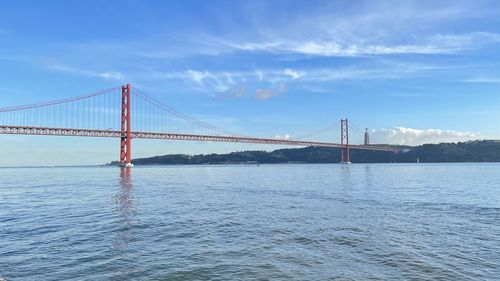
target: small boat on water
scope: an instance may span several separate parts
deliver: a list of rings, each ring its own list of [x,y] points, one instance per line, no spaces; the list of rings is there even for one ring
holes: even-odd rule
[[[342,161],[344,162],[340,162],[340,164],[345,164],[346,165],[353,164],[349,161]]]

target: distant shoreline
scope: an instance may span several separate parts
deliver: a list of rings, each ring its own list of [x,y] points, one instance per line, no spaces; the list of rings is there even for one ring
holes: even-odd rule
[[[304,147],[306,148],[280,149],[269,152],[265,151],[243,151],[224,154],[200,154],[196,155],[174,154],[135,159],[131,162],[135,165],[146,165],[150,166],[173,165],[230,165],[253,164],[257,165],[264,164],[332,164],[340,162],[340,149],[323,147]],[[500,162],[500,141],[486,140],[457,143],[425,144],[420,146],[394,146],[405,151],[398,153],[378,151],[351,150],[351,162],[356,163],[471,163],[491,163]],[[118,165],[118,162],[114,161],[107,166]]]
[[[255,164],[245,163],[216,163],[214,164],[144,164],[134,165],[134,167],[159,167],[188,166],[239,166],[282,165],[336,165],[334,164],[344,165],[340,163],[259,163]],[[33,169],[42,168],[46,169],[59,168],[120,168],[119,165],[110,164],[96,165],[72,165],[36,166],[0,166],[0,169]],[[401,164],[410,165],[414,164],[417,165],[450,164],[500,164],[500,160],[496,162],[446,162],[412,163],[351,163],[350,165],[378,164],[383,165],[393,165]]]
[[[335,164],[340,162],[340,150],[336,148],[312,147],[290,149],[280,149],[269,152],[265,151],[243,151],[224,154],[200,154],[196,155],[178,154],[173,154],[143,158],[133,159],[133,164],[137,166],[163,166],[186,165],[253,165],[276,164]],[[494,140],[484,140],[458,143],[428,144],[412,147],[405,146],[405,152],[397,154],[386,152],[351,150],[351,161],[355,164],[413,163],[418,161],[422,164],[431,163],[500,163],[500,141]],[[0,166],[0,168],[84,168],[93,167],[97,168],[119,166],[118,161],[114,161],[104,164],[80,165],[30,165]]]

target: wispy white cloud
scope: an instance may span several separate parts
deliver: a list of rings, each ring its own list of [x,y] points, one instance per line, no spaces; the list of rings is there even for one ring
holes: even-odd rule
[[[324,41],[313,40],[305,41],[285,42],[272,44],[265,43],[259,44],[258,43],[252,44],[252,50],[246,47],[242,48],[238,45],[232,45],[237,49],[255,51],[261,51],[275,53],[296,53],[306,55],[327,56],[350,57],[372,55],[405,54],[440,54],[457,52],[464,47],[462,44],[447,42],[447,44],[412,44],[390,45],[373,45],[351,44],[340,43],[335,41],[323,40]]]
[[[188,70],[187,73],[190,78],[195,82],[201,85],[206,78],[212,78],[214,77],[210,72],[206,71],[201,72],[201,71]]]
[[[219,56],[237,52],[263,52],[277,54],[299,54],[309,56],[365,56],[411,54],[441,54],[455,53],[499,41],[499,34],[484,32],[447,33],[440,29],[440,24],[472,19],[484,18],[486,14],[493,17],[492,12],[486,5],[464,1],[442,1],[434,3],[421,3],[417,1],[388,2],[382,1],[367,1],[356,4],[356,9],[340,9],[334,4],[323,3],[321,11],[315,10],[289,14],[285,22],[273,18],[257,17],[255,25],[233,25],[228,36],[222,36],[209,31],[154,33],[136,41],[80,44],[72,47],[75,51],[88,50],[104,53],[117,50],[130,56],[156,60],[186,58],[193,56]]]
[[[233,85],[245,81],[272,82],[300,80],[300,82],[315,82],[349,80],[378,79],[393,79],[407,76],[415,73],[431,71],[439,71],[467,67],[465,66],[453,66],[434,64],[387,61],[380,61],[375,65],[348,66],[333,68],[293,69],[286,68],[281,70],[279,69],[261,69],[253,71],[225,71],[191,70],[176,72],[145,72],[142,76],[151,79],[184,79],[192,81],[199,85],[204,85],[207,81],[211,81],[216,84],[226,84],[225,90]]]
[[[272,39],[276,41],[268,42],[242,43],[233,43],[227,42],[228,46],[237,50],[250,51],[258,51],[274,53],[294,53],[306,55],[349,57],[376,55],[424,54],[452,54],[478,47],[491,43],[496,43],[500,42],[500,34],[481,32],[473,32],[475,33],[457,34],[439,34],[421,37],[417,39],[407,39],[403,40],[399,43],[386,43],[372,42],[362,38],[358,38],[347,40],[340,40],[335,38],[307,39]]]
[[[102,72],[92,71],[87,69],[83,69],[74,67],[57,62],[53,60],[45,60],[44,65],[49,68],[56,71],[69,73],[86,76],[103,78],[113,80],[124,80],[124,75],[120,72],[116,72],[112,71],[108,72]]]
[[[429,129],[417,129],[401,127],[395,127],[397,128],[373,130],[371,131],[372,139],[377,140],[377,142],[382,143],[406,145],[419,145],[427,143],[457,142],[462,141],[476,140],[480,137],[479,134],[468,132],[463,132],[451,130]]]
[[[259,81],[263,81],[264,77],[263,72],[259,70],[258,70],[256,71],[255,72],[256,76],[258,77]]]
[[[241,96],[245,92],[244,88],[237,88],[242,85],[238,83],[234,79],[243,77],[237,73],[227,72],[228,71],[221,72],[199,71],[193,70],[189,70],[185,73],[184,77],[196,83],[199,91],[205,91],[216,92],[213,94],[222,94],[227,96],[229,93],[233,92],[233,96],[235,94]],[[182,73],[180,76],[182,77]]]
[[[243,97],[249,92],[254,91],[253,97],[264,100],[286,92],[287,88],[286,81],[295,79],[294,77],[303,75],[301,71],[295,72],[289,69],[287,70],[266,70],[244,71],[224,71],[192,70],[168,72],[157,72],[157,71],[141,73],[139,76],[146,79],[163,80],[183,80],[188,86],[190,83],[195,90],[206,93],[215,97]]]
[[[499,42],[500,34],[471,30],[454,33],[442,26],[458,24],[467,19],[476,19],[495,18],[499,14],[485,1],[441,1],[437,2],[419,1],[362,1],[353,5],[347,5],[341,9],[335,3],[321,3],[321,8],[305,9],[297,13],[287,14],[287,21],[272,19],[260,18],[253,27],[242,32],[237,32],[238,36],[224,36],[204,34],[196,37],[198,45],[217,49],[219,54],[232,51],[263,52],[277,54],[300,54],[310,56],[362,56],[416,54],[449,54],[482,47],[486,44]]]
[[[303,72],[301,72],[286,68],[284,71],[284,74],[288,75],[294,79],[296,79],[300,78],[306,74]]]
[[[253,92],[254,97],[264,100],[278,95],[287,91],[288,86],[292,86],[297,89],[301,88],[314,92],[331,92],[321,84],[331,82],[357,80],[388,80],[406,78],[425,72],[443,71],[463,66],[436,65],[421,63],[404,63],[386,60],[373,64],[354,66],[347,66],[335,68],[318,68],[296,69],[287,68],[279,69],[262,69],[243,71],[234,71],[226,70],[220,71],[198,70],[190,69],[183,71],[164,72],[147,70],[135,73],[134,77],[145,81],[152,80],[169,80],[176,83],[181,82],[184,88],[208,94],[214,97],[241,97]]]
[[[305,92],[314,93],[324,94],[327,93],[332,93],[333,91],[332,89],[328,89],[327,87],[319,85],[312,85],[304,84],[299,87]]]
[[[93,73],[93,75],[107,79],[120,80],[122,80],[124,76],[123,75],[122,73],[118,72],[103,72],[99,73]]]

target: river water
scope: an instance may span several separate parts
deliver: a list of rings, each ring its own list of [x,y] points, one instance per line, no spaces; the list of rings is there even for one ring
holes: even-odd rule
[[[129,174],[115,167],[55,168],[0,168],[0,279],[11,280],[365,280],[369,279],[444,280],[500,280],[500,164],[354,164],[349,166],[343,165],[265,165],[133,167]]]

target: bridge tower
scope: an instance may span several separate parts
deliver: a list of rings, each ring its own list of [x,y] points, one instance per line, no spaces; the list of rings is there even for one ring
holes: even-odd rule
[[[342,145],[341,152],[341,163],[346,164],[352,163],[350,162],[350,158],[349,136],[348,120],[347,118],[345,119],[341,119],[341,147]]]
[[[121,119],[121,134],[120,157],[120,165],[123,167],[132,167],[131,158],[131,112],[131,106],[130,102],[131,94],[131,88],[130,83],[126,85],[122,86],[122,96]]]

